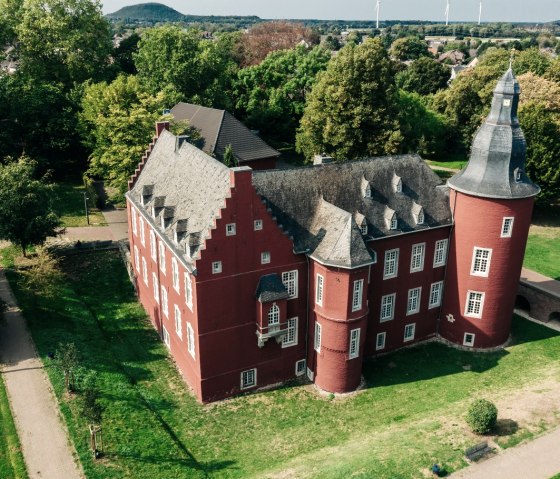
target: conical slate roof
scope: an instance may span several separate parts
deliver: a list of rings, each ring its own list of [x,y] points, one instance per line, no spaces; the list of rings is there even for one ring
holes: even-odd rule
[[[511,199],[532,197],[540,193],[540,188],[531,182],[525,172],[526,142],[517,117],[520,91],[519,84],[510,66],[495,88],[491,110],[485,122],[478,131],[473,142],[470,159],[466,168],[448,180],[448,185],[455,190],[475,196],[503,199]]]

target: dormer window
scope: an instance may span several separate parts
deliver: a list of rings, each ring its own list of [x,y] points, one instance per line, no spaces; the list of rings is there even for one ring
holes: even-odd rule
[[[368,234],[368,226],[366,221],[364,220],[361,225],[360,227],[361,233],[364,237],[365,236]]]
[[[424,214],[424,210],[422,209],[421,208],[417,215],[416,221],[418,225],[420,225],[424,224],[425,217]]]
[[[399,193],[401,193],[403,185],[402,184],[402,179],[398,176],[395,174],[394,174],[392,182],[394,192]]]
[[[364,197],[367,198],[371,198],[372,194],[371,190],[371,186],[368,184],[365,189],[364,193]]]
[[[508,107],[511,106],[511,100],[509,99],[504,99],[503,104],[504,107]]]
[[[162,214],[161,219],[161,226],[164,230],[166,227],[166,222],[164,217]]]
[[[154,219],[156,216],[155,208],[153,205],[151,209],[151,214]]]
[[[516,168],[514,171],[515,180],[516,182],[520,182],[522,179],[522,171],[520,168]]]
[[[390,229],[392,230],[396,230],[398,226],[398,222],[396,214],[391,218],[390,225]]]

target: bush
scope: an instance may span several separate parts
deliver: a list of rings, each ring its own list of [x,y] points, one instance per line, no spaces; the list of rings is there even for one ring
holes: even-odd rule
[[[472,402],[467,412],[466,421],[473,432],[480,434],[484,434],[490,431],[496,425],[498,411],[494,404],[484,399],[479,399]]]

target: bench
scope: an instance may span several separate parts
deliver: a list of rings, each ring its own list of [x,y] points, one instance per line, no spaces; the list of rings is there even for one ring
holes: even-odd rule
[[[492,450],[489,446],[487,440],[469,448],[465,451],[465,455],[469,460],[474,461],[478,460],[480,458],[485,455]]]

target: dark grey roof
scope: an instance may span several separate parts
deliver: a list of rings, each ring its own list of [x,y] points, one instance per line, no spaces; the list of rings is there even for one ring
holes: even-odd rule
[[[262,303],[287,299],[289,294],[281,279],[278,274],[270,274],[261,277],[257,286],[256,295],[257,300]]]
[[[470,159],[466,168],[448,180],[448,185],[455,190],[476,196],[507,199],[533,197],[540,192],[540,188],[531,182],[525,172],[526,142],[517,117],[517,111],[519,102],[520,88],[519,84],[510,68],[499,81],[495,90],[491,110],[485,122],[478,131],[473,142]]]
[[[373,263],[357,221],[367,221],[369,239],[381,238],[451,224],[451,217],[446,188],[441,188],[441,180],[418,155],[403,155],[291,169],[258,171],[253,171],[253,182],[257,192],[266,202],[277,222],[293,238],[295,250],[299,252],[306,251],[311,257],[324,264],[346,268],[353,268]],[[425,219],[424,224],[417,224],[417,215],[422,209]],[[397,230],[390,230],[390,224],[394,214],[398,223]],[[399,178],[402,182],[402,192],[395,191]],[[366,197],[365,192],[369,184],[372,197]]]
[[[260,138],[254,134],[243,124],[225,110],[219,110],[182,102],[172,107],[171,114],[178,120],[188,120],[191,126],[199,130],[204,142],[202,149],[208,153],[219,157],[223,155],[227,146],[231,145],[235,157],[241,163],[260,159],[277,157],[281,154],[269,146]]]

